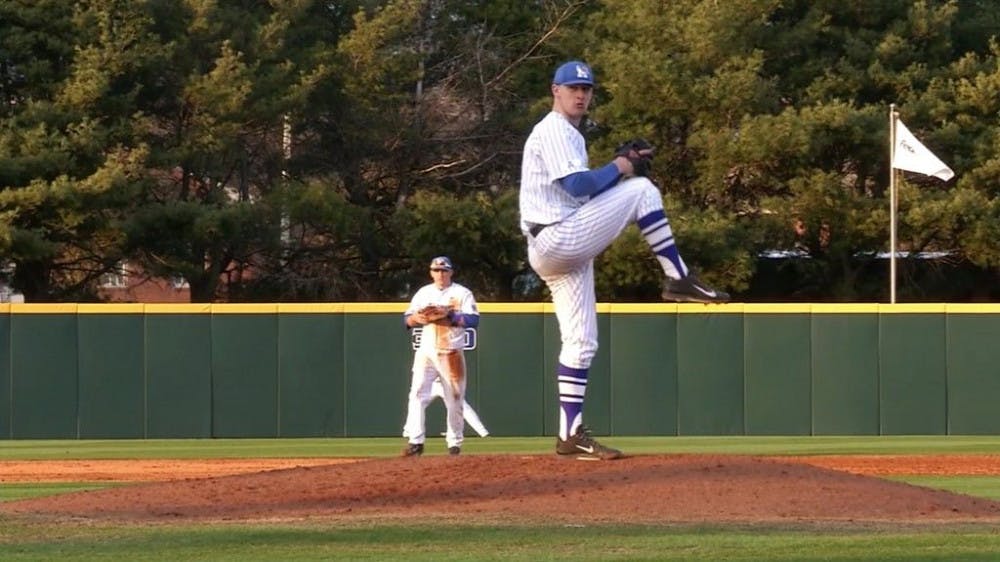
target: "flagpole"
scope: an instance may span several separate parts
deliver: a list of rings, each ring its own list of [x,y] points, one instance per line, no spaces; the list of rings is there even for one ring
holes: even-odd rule
[[[890,292],[890,303],[896,304],[896,250],[897,242],[896,237],[897,227],[896,222],[897,206],[896,183],[896,172],[894,166],[895,134],[897,114],[895,110],[895,104],[890,104],[889,119],[890,120],[889,135],[890,139],[889,166],[890,177],[889,188],[890,210],[890,270],[889,274]]]

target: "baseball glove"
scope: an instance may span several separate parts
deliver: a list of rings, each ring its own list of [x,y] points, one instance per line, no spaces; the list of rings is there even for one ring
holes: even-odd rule
[[[422,316],[427,323],[433,323],[448,316],[450,308],[442,305],[428,305],[418,310],[418,314]]]
[[[634,176],[648,176],[651,170],[651,166],[653,146],[645,139],[637,138],[626,141],[616,148],[615,156],[621,156],[627,158],[633,166]]]

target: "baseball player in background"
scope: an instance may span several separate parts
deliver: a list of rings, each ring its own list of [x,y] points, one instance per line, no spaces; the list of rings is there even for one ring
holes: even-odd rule
[[[430,274],[433,282],[422,287],[415,293],[404,315],[404,322],[408,329],[421,325],[423,331],[419,347],[415,352],[404,433],[408,440],[402,456],[418,456],[423,453],[426,436],[426,407],[433,398],[432,388],[435,381],[440,381],[447,415],[445,436],[449,455],[459,455],[464,438],[464,414],[466,375],[464,352],[465,328],[478,326],[479,315],[475,298],[469,289],[452,281],[453,265],[449,257],[439,256],[430,261]]]
[[[477,413],[466,400],[463,404],[463,418],[466,424],[472,428],[480,437],[485,437],[489,436],[489,432],[485,425],[481,420]],[[431,386],[431,397],[430,402],[438,398],[444,399],[445,389],[439,378],[435,378]],[[408,437],[405,426],[402,437]]]
[[[652,153],[648,143],[621,147],[611,162],[599,168],[589,169],[586,142],[579,128],[592,99],[595,82],[591,68],[582,61],[570,61],[556,68],[551,85],[552,111],[536,124],[524,145],[519,199],[520,227],[527,240],[529,263],[551,291],[561,336],[557,375],[560,405],[559,430],[555,452],[593,461],[621,458],[623,452],[597,443],[583,423],[583,408],[590,364],[598,346],[596,304],[593,260],[614,241],[629,224],[636,223],[666,275],[662,297],[667,300],[713,303],[728,301],[730,295],[707,287],[690,273],[675,244],[658,188],[645,176]]]

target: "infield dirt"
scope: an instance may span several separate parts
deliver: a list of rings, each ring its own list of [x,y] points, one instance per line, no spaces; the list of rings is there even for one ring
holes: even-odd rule
[[[126,486],[0,503],[0,513],[80,518],[150,521],[197,519],[226,520],[326,517],[446,517],[466,520],[563,523],[784,522],[1000,522],[1000,503],[878,478],[871,474],[1000,474],[1000,456],[927,456],[761,457],[737,455],[638,455],[608,462],[583,462],[546,455],[467,455],[377,459],[279,459],[120,461],[0,461],[0,482],[31,481],[98,481],[139,482]]]

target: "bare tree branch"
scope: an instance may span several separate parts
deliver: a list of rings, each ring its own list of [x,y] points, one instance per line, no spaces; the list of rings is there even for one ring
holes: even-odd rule
[[[561,12],[557,13],[554,20],[549,27],[534,44],[489,81],[483,85],[489,87],[494,85],[511,72],[524,61],[534,54],[549,38],[559,30],[560,26],[573,16],[577,11],[587,4],[587,0],[579,0],[567,3]]]

